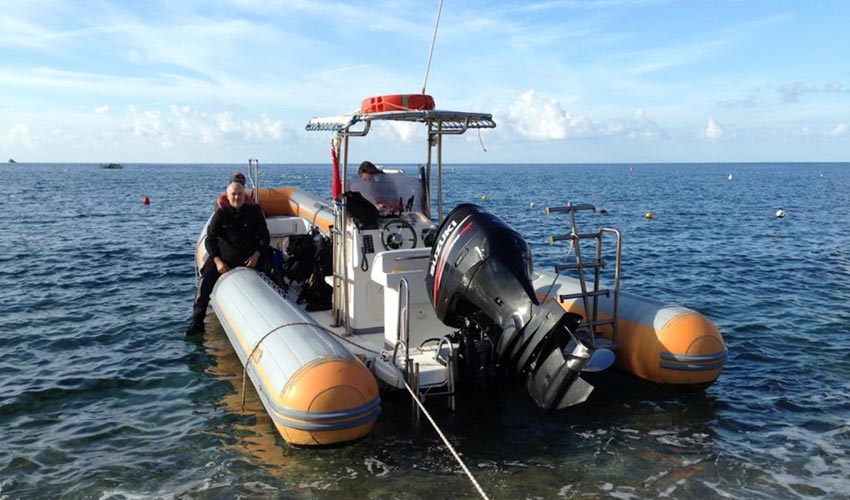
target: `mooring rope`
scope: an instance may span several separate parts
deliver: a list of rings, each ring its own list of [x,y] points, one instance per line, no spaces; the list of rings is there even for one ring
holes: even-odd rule
[[[285,328],[293,326],[308,326],[317,328],[336,337],[371,353],[380,354],[375,351],[365,348],[326,328],[321,325],[310,322],[293,322],[280,325],[265,333],[254,345],[248,354],[242,373],[242,408],[244,412],[245,390],[245,386],[248,367],[256,350],[268,336]],[[424,414],[443,442],[474,486],[477,491],[483,499],[489,500],[489,498],[456,451],[450,443],[435,421],[419,399],[406,380],[403,380],[405,387],[420,409]],[[285,293],[273,282],[269,279],[265,280],[280,294],[285,297]]]
[[[248,353],[242,372],[242,386],[241,411],[244,411],[245,402],[247,373],[248,367],[257,349],[263,342],[267,338],[272,334],[277,332],[284,328],[294,326],[307,326],[316,327],[326,331],[328,330],[317,324],[308,322],[293,322],[280,325],[265,333],[254,345]]]
[[[429,413],[405,379],[404,382],[405,387],[420,409],[425,415],[445,445],[459,464],[482,498],[486,500],[489,500],[489,498],[463,461]]]

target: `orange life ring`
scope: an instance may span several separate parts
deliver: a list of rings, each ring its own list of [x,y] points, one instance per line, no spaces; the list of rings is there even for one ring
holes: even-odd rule
[[[360,113],[364,114],[394,111],[425,110],[431,110],[435,108],[434,100],[432,96],[424,94],[396,94],[371,97],[364,99],[361,103]]]

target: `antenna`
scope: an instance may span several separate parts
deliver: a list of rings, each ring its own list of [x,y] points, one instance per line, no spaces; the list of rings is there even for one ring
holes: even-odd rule
[[[426,66],[424,81],[423,80],[422,94],[425,94],[428,77],[437,33],[437,29],[438,29],[443,0],[440,0],[439,2],[433,34]]]

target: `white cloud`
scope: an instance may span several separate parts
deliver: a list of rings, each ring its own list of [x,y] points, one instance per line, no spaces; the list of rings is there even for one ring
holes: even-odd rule
[[[231,112],[217,113],[213,118],[218,132],[225,135],[233,133],[237,131],[239,126]]]
[[[26,124],[18,123],[8,130],[3,142],[7,144],[10,147],[21,147],[27,149],[32,149],[37,145],[37,141],[32,137],[29,128]]]
[[[44,160],[85,159],[108,149],[142,160],[221,158],[251,150],[259,157],[282,156],[287,160],[327,158],[326,134],[305,134],[302,127],[309,118],[355,110],[360,99],[373,94],[417,91],[433,30],[434,4],[417,2],[380,1],[365,8],[362,2],[291,0],[245,0],[166,2],[154,17],[144,2],[32,0],[6,3],[0,25],[1,144],[31,145]],[[793,51],[774,68],[770,56],[783,32],[776,26],[798,22],[795,12],[762,19],[742,2],[728,2],[729,11],[711,22],[695,18],[685,3],[669,0],[539,0],[496,3],[483,10],[469,5],[443,9],[429,86],[441,108],[495,111],[498,129],[464,135],[467,141],[491,140],[493,161],[532,157],[541,162],[559,158],[558,141],[574,140],[571,149],[599,161],[628,157],[698,160],[707,152],[732,158],[781,157],[779,145],[794,153],[786,157],[841,158],[844,142],[850,138],[846,108],[850,85],[836,52],[816,51],[798,62]],[[366,142],[376,142],[400,159],[403,146],[420,146],[421,126],[390,122]],[[678,144],[748,137],[726,148],[666,147],[644,143],[670,137]],[[833,151],[810,150],[818,141],[801,139],[807,134],[828,141]],[[798,71],[805,62],[828,69],[814,77]],[[526,141],[552,141],[528,151]],[[706,117],[719,113],[730,129]],[[481,160],[467,149],[461,151],[464,159]],[[9,130],[15,124],[29,124],[29,128]],[[635,18],[650,20],[636,27]]]
[[[795,103],[800,101],[801,97],[807,94],[846,94],[850,93],[850,88],[841,83],[835,82],[820,85],[814,84],[809,84],[799,81],[781,85],[776,89],[780,95],[781,101],[787,103]]]
[[[506,121],[507,125],[522,137],[527,139],[545,141],[597,137],[623,136],[631,139],[652,140],[668,136],[663,129],[651,119],[643,109],[638,109],[631,118],[610,120],[605,122],[596,121],[586,116],[565,111],[561,101],[540,96],[532,89],[521,95],[509,105]]]
[[[666,132],[651,119],[647,115],[643,109],[638,109],[635,114],[632,120],[626,123],[624,127],[625,135],[630,138],[636,139],[651,140],[662,138],[667,136]]]
[[[846,135],[850,129],[849,125],[844,123],[839,124],[829,132],[829,135],[834,137]]]
[[[703,132],[703,137],[710,140],[719,140],[725,136],[726,132],[725,128],[709,116],[706,127]]]
[[[244,134],[245,139],[251,142],[262,142],[268,140],[280,140],[283,136],[283,125],[281,120],[273,121],[263,113],[258,121],[253,121],[243,120],[241,123],[241,130]]]
[[[405,122],[389,122],[390,126],[397,135],[400,140],[406,143],[411,143],[419,131],[421,126],[417,124]]]
[[[594,125],[591,119],[581,115],[577,115],[564,111],[558,101],[540,96],[533,90],[528,90],[509,105],[508,116],[511,126],[524,138],[535,140],[560,140],[570,138],[586,137],[594,135]]]
[[[222,145],[242,143],[254,144],[280,141],[291,135],[285,128],[282,120],[274,120],[263,113],[255,120],[238,117],[231,111],[210,114],[199,112],[188,106],[170,105],[167,111],[159,109],[139,110],[133,106],[129,107],[130,123],[128,127],[135,137],[155,139],[162,147],[170,148],[176,145],[186,146],[195,144],[212,145]]]

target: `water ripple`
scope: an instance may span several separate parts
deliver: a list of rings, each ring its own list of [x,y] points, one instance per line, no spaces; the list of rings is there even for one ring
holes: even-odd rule
[[[566,246],[549,246],[547,236],[569,231],[565,218],[543,216],[542,208],[572,202],[593,202],[608,214],[581,214],[583,227],[607,226],[622,229],[624,240],[622,286],[628,291],[697,309],[716,322],[729,346],[729,360],[718,382],[703,393],[670,395],[623,378],[593,380],[597,389],[586,404],[554,415],[541,415],[520,384],[502,383],[497,398],[486,392],[466,396],[452,414],[437,400],[428,406],[491,498],[845,498],[850,467],[850,309],[850,242],[845,229],[850,226],[850,167],[836,164],[708,165],[608,165],[465,165],[444,176],[448,206],[462,202],[480,203],[518,229],[531,245],[536,265],[546,267],[565,261]],[[412,428],[409,401],[402,395],[385,395],[382,415],[373,434],[349,446],[317,450],[285,446],[251,388],[241,394],[241,366],[220,329],[207,333],[202,342],[188,341],[182,335],[194,290],[192,250],[213,198],[233,168],[228,165],[126,165],[123,170],[107,171],[87,165],[0,165],[0,171],[11,184],[13,215],[0,238],[0,324],[0,422],[5,443],[0,449],[0,498],[235,498],[473,498],[475,493],[437,436],[425,426]],[[263,177],[327,195],[327,165],[269,165]],[[779,206],[789,214],[784,220],[772,216]],[[138,201],[150,195],[149,207]]]

